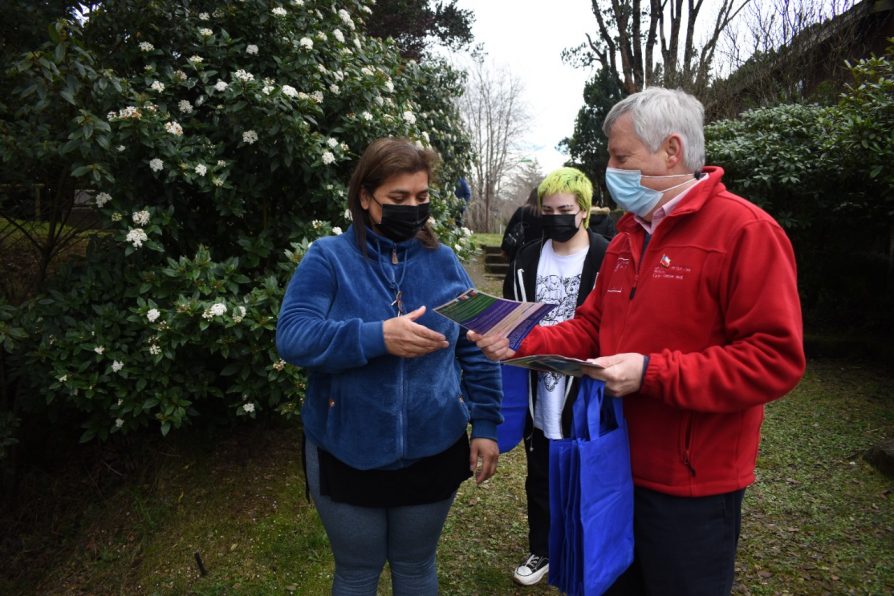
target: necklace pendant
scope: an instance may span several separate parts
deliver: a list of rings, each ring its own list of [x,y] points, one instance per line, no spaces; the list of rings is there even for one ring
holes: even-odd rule
[[[398,316],[405,314],[402,299],[402,293],[399,289],[396,294],[395,299],[391,304],[391,306],[396,306]]]
[[[392,251],[391,260],[391,261],[393,265],[397,265],[399,263],[396,248],[395,246]]]

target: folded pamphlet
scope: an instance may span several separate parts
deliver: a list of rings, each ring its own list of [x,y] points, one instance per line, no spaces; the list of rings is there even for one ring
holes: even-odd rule
[[[462,326],[483,335],[491,331],[508,338],[510,349],[518,350],[522,341],[544,316],[554,309],[557,305],[538,303],[522,302],[496,297],[472,288],[464,292],[454,299],[434,309],[438,313],[458,323]]]
[[[553,372],[578,377],[586,375],[588,370],[599,370],[605,368],[588,361],[551,354],[546,355],[540,355],[528,356],[503,360],[502,364],[521,367],[543,372]]]

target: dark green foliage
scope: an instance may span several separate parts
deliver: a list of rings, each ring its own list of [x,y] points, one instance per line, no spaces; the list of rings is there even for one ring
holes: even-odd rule
[[[579,168],[586,173],[598,191],[593,204],[611,205],[611,200],[604,188],[604,172],[608,162],[607,139],[602,130],[602,123],[613,105],[625,97],[620,80],[608,70],[603,69],[596,72],[595,76],[584,87],[584,105],[579,111],[575,121],[575,129],[572,136],[563,140],[560,144],[561,150],[567,150],[570,156],[569,165]]]
[[[433,4],[426,0],[379,0],[374,6],[366,24],[367,34],[384,39],[390,37],[394,39],[404,57],[419,60],[429,45],[433,43],[440,44],[453,50],[458,50],[469,46],[473,39],[471,28],[474,21],[474,15],[471,10],[461,9],[456,6],[456,0],[440,1]]]
[[[858,326],[884,326],[892,323],[892,266],[890,250],[894,218],[894,82],[890,51],[887,57],[862,61],[851,68],[855,80],[835,107],[792,104],[746,111],[738,120],[723,120],[706,127],[708,162],[723,166],[730,189],[757,203],[773,215],[786,228],[794,244],[799,264],[799,284],[808,322]]]

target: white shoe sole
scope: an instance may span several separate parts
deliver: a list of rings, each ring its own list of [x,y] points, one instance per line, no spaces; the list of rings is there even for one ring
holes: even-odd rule
[[[525,576],[521,576],[516,572],[513,573],[513,578],[516,583],[527,586],[534,585],[541,581],[548,572],[549,568],[549,564],[544,566],[544,567],[530,575]]]

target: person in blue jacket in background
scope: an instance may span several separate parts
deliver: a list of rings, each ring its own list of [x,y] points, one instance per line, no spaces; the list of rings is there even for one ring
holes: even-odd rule
[[[498,457],[496,426],[500,423],[501,380],[498,365],[488,360],[454,322],[431,311],[473,286],[453,251],[438,242],[429,222],[429,185],[438,155],[405,139],[386,138],[374,141],[363,153],[349,182],[348,201],[353,223],[343,235],[317,239],[307,251],[286,290],[277,325],[276,346],[283,360],[308,370],[308,386],[301,412],[305,436],[305,459],[308,487],[328,535],[335,560],[332,594],[375,594],[384,563],[389,561],[394,595],[435,595],[438,591],[434,552],[458,486],[473,473],[478,484],[495,474]],[[471,421],[471,442],[466,432]]]

